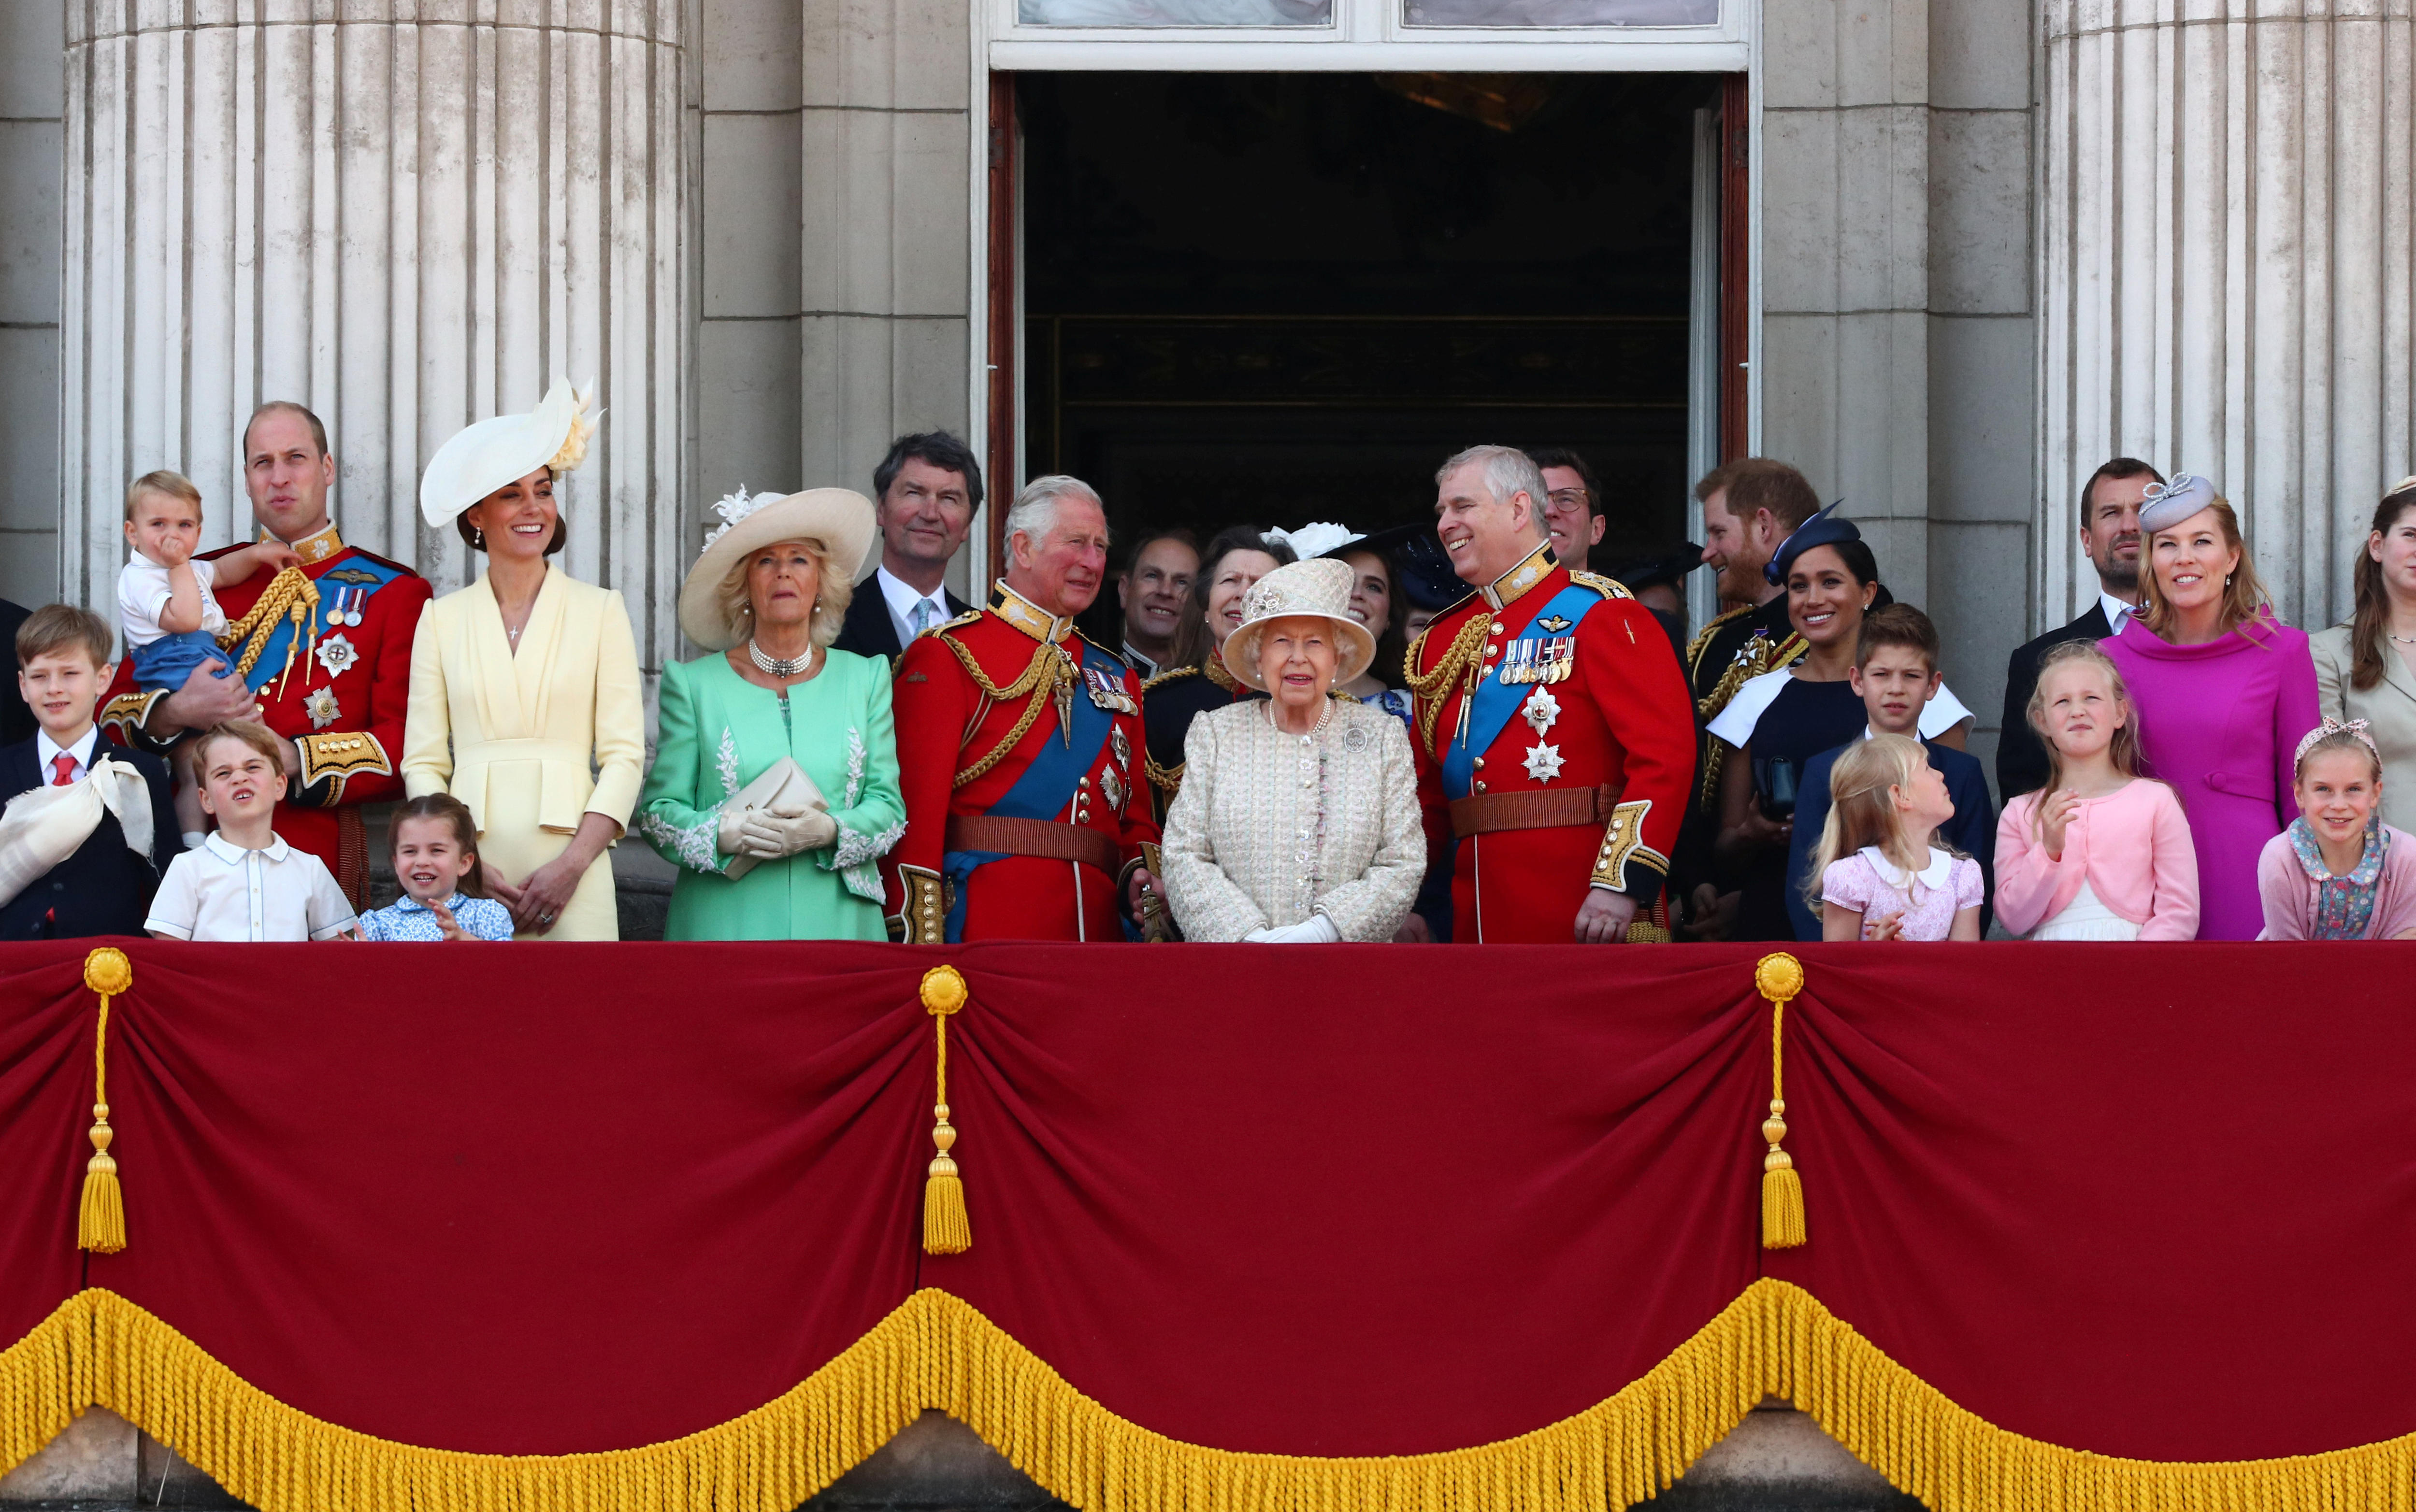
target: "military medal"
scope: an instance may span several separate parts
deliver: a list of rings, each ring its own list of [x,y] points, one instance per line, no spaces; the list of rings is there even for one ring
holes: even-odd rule
[[[1539,784],[1547,784],[1558,776],[1564,762],[1556,745],[1539,743],[1526,752],[1524,767],[1528,775]]]
[[[1111,726],[1110,740],[1111,752],[1118,766],[1128,774],[1131,761],[1131,749],[1129,741],[1123,726]]]
[[[336,723],[340,717],[340,711],[337,696],[331,685],[311,690],[304,701],[304,708],[310,719],[314,729],[325,729]]]
[[[1125,806],[1126,792],[1124,780],[1113,768],[1103,769],[1100,783],[1100,788],[1111,811],[1121,811]]]
[[[1111,712],[1139,713],[1138,707],[1125,691],[1121,676],[1102,669],[1085,666],[1082,670],[1085,690],[1095,706]]]

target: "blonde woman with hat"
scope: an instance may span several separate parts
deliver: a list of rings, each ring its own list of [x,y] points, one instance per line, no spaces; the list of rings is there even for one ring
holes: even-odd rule
[[[1176,921],[1189,940],[1291,942],[1392,941],[1402,927],[1424,875],[1427,856],[1413,757],[1401,720],[1333,692],[1365,672],[1376,651],[1375,636],[1350,613],[1352,570],[1341,561],[1322,557],[1277,567],[1248,589],[1241,624],[1222,641],[1222,663],[1243,684],[1270,696],[1209,711],[1192,720],[1185,742],[1185,779],[1169,814],[1162,847],[1165,892]]]
[[[558,481],[582,462],[602,412],[588,415],[589,395],[558,382],[536,411],[481,421],[446,441],[422,472],[421,513],[432,528],[452,524],[487,563],[475,583],[433,601],[419,621],[414,644],[402,771],[407,797],[447,791],[469,806],[477,827],[488,889],[510,910],[519,939],[608,940],[619,937],[612,867],[595,863],[626,829],[642,782],[645,731],[641,673],[629,618],[619,592],[574,580],[551,560],[566,543],[568,527],[555,497]]]
[[[713,531],[680,595],[679,621],[687,637],[717,653],[665,668],[659,696],[657,754],[636,827],[679,870],[665,936],[672,939],[885,939],[878,863],[904,831],[887,660],[833,649],[846,621],[853,586],[877,538],[873,504],[847,488],[818,488],[785,496],[736,494],[715,506],[724,522]]]

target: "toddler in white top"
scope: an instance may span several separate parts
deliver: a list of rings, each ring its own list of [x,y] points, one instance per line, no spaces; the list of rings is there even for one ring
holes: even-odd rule
[[[144,692],[179,689],[198,667],[216,661],[218,678],[231,675],[232,659],[217,640],[228,625],[212,588],[241,583],[264,565],[279,569],[299,560],[290,547],[273,540],[234,549],[208,561],[193,561],[203,520],[199,490],[180,474],[160,470],[139,478],[128,490],[124,531],[132,553],[119,578],[118,602],[127,655],[135,685]],[[192,783],[179,780],[175,799],[179,826],[189,846],[198,845],[205,826]]]
[[[285,786],[278,740],[264,726],[249,721],[218,726],[198,735],[186,746],[199,775],[203,805],[219,819],[219,828],[201,847],[182,852],[169,864],[143,926],[155,937],[211,942],[328,940],[352,935],[356,926],[355,911],[318,857],[285,843],[271,828],[276,801]]]
[[[1955,815],[1944,778],[1930,765],[1923,746],[1906,736],[1880,732],[1841,754],[1831,770],[1831,805],[1806,885],[1807,901],[1822,921],[1823,940],[1978,940],[1985,884],[1977,861],[1932,845],[1935,831]]]

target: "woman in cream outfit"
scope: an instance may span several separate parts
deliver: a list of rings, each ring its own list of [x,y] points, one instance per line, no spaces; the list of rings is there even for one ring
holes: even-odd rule
[[[2353,568],[2355,608],[2350,621],[2309,637],[2322,713],[2340,722],[2365,720],[2386,773],[2379,812],[2384,824],[2416,833],[2416,476],[2395,483],[2380,502]]]
[[[640,792],[644,758],[644,711],[633,631],[620,593],[571,579],[549,560],[567,539],[552,493],[557,478],[579,466],[595,427],[584,397],[559,382],[534,412],[482,421],[446,442],[423,473],[420,505],[430,526],[451,522],[489,563],[476,583],[433,601],[420,620],[415,643],[402,773],[409,796],[446,791],[465,801],[476,822],[489,889],[513,912],[517,939],[608,940],[619,937],[612,867],[596,861],[625,830]]]
[[[1423,877],[1427,859],[1412,756],[1401,720],[1332,692],[1365,671],[1376,650],[1373,635],[1349,614],[1352,571],[1339,560],[1315,559],[1278,567],[1248,589],[1242,624],[1228,635],[1220,653],[1227,668],[1244,683],[1271,696],[1209,711],[1193,719],[1185,741],[1185,780],[1169,813],[1162,847],[1166,898],[1186,938],[1197,941],[1336,942],[1393,940],[1403,925]]]

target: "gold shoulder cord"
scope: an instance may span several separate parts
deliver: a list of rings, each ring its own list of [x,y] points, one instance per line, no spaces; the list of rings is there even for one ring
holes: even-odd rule
[[[1721,627],[1732,620],[1750,611],[1748,607],[1739,607],[1716,616],[1703,626],[1686,645],[1684,658],[1690,680],[1694,669]]]
[[[1442,698],[1462,675],[1472,675],[1481,663],[1481,649],[1487,638],[1490,615],[1472,616],[1462,627],[1431,670],[1422,674],[1416,670],[1416,651],[1424,643],[1424,634],[1412,651],[1405,666],[1406,681],[1416,701],[1419,736],[1431,756],[1437,757],[1435,729]]]
[[[1002,687],[992,681],[970,651],[954,636],[936,631],[930,633],[951,651],[985,696],[1000,704],[1029,696],[1022,714],[1001,741],[971,766],[956,773],[951,790],[973,783],[998,764],[1028,733],[1042,708],[1062,687],[1070,686],[1073,677],[1069,660],[1056,644],[1045,641],[1037,647],[1031,663],[1014,681]]]
[[[217,637],[223,648],[243,643],[234,675],[247,679],[264,651],[274,626],[281,619],[290,619],[294,626],[294,636],[289,644],[286,670],[290,670],[297,651],[301,651],[305,622],[314,622],[319,595],[314,583],[297,568],[288,567],[279,572],[245,615],[232,623]]]

